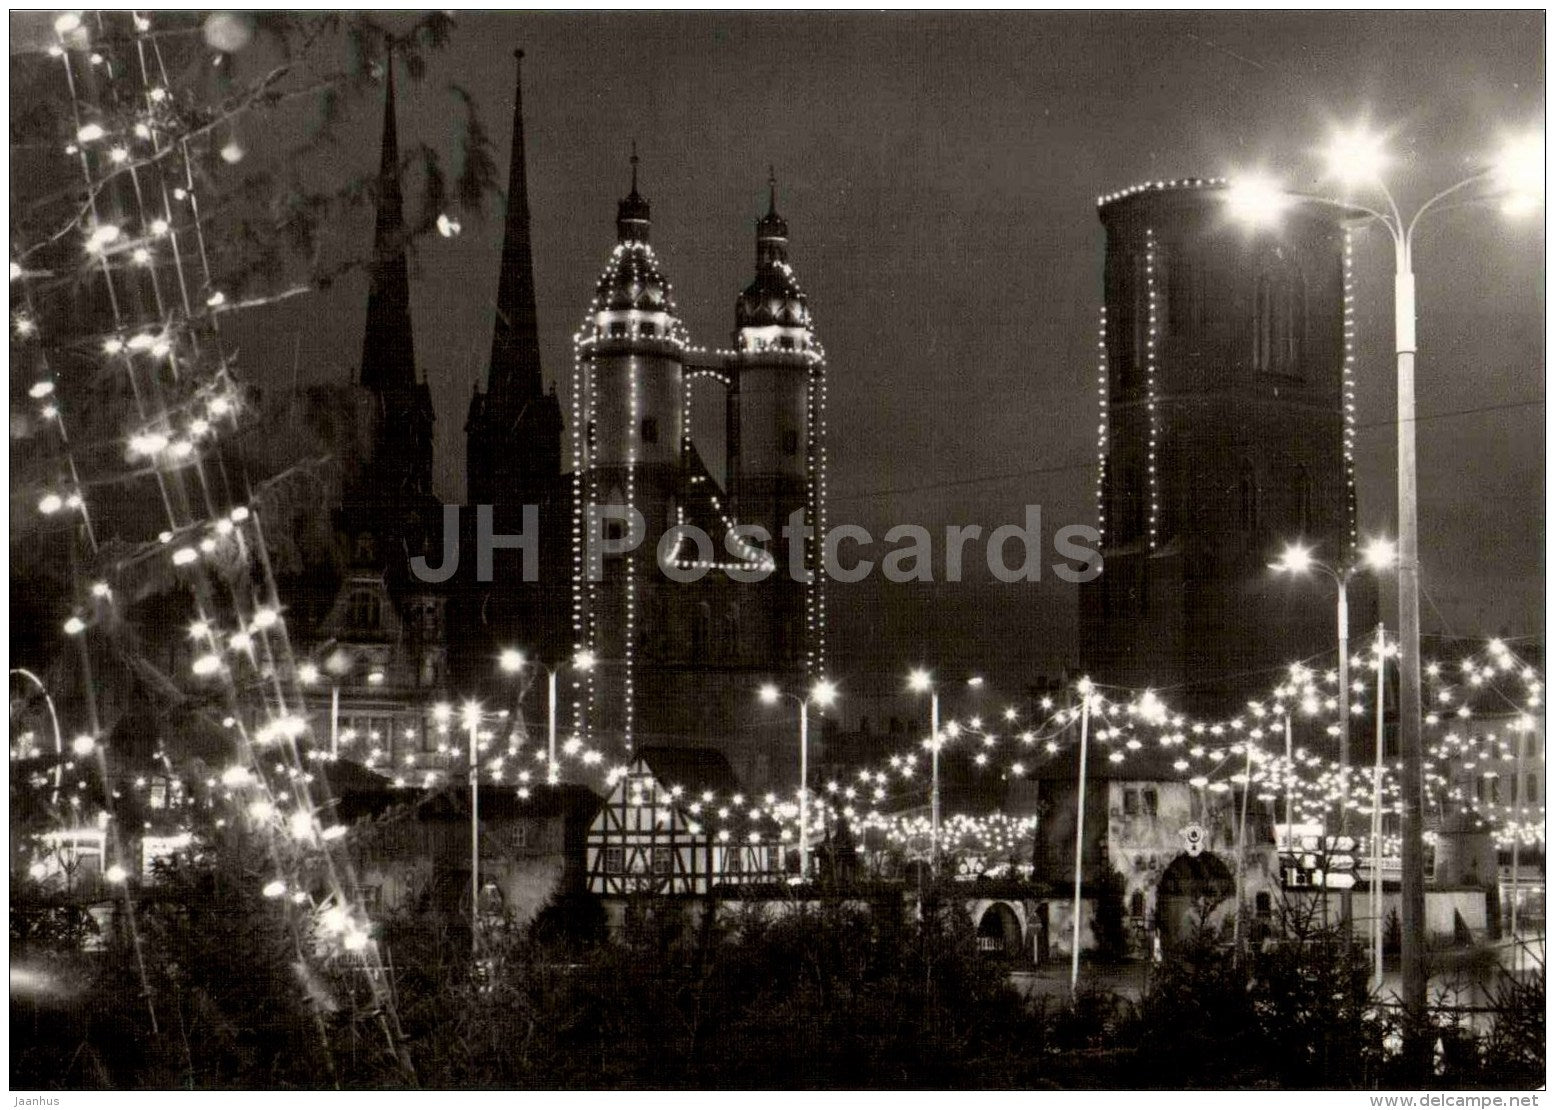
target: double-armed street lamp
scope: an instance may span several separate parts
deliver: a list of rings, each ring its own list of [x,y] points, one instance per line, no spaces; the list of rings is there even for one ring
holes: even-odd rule
[[[554,782],[558,774],[557,753],[558,691],[558,674],[563,664],[555,666],[537,664],[545,670],[548,680],[547,723],[547,743],[548,777]],[[502,649],[498,659],[499,669],[506,674],[515,675],[521,673],[530,664],[523,652],[514,648]],[[592,671],[596,661],[593,653],[580,649],[572,658],[570,665],[580,672]]]
[[[1417,1030],[1424,1027],[1427,979],[1424,948],[1423,761],[1421,737],[1421,673],[1419,649],[1419,556],[1416,446],[1415,371],[1417,316],[1414,253],[1415,235],[1427,213],[1445,211],[1473,201],[1500,200],[1505,214],[1513,216],[1536,212],[1543,204],[1545,162],[1542,135],[1530,134],[1506,142],[1498,157],[1475,173],[1435,193],[1406,220],[1383,176],[1388,160],[1384,139],[1361,128],[1337,133],[1326,153],[1329,175],[1347,189],[1343,200],[1288,192],[1266,177],[1251,176],[1232,182],[1226,199],[1233,214],[1250,223],[1272,224],[1293,202],[1322,205],[1385,227],[1394,245],[1394,328],[1397,386],[1397,456],[1401,791],[1402,807],[1401,911],[1403,1003]],[[1355,189],[1366,189],[1386,203],[1382,209],[1355,202],[1348,194]],[[1423,1042],[1415,1035],[1413,1053],[1420,1054]]]
[[[931,757],[931,869],[937,878],[939,867],[941,801],[940,782],[940,751],[943,741],[943,735],[940,723],[939,691],[931,673],[923,668],[917,668],[908,675],[908,687],[914,693],[929,693],[931,713],[931,734],[929,742]],[[967,686],[974,689],[981,687],[985,682],[981,676],[973,675],[966,680]]]
[[[832,704],[837,696],[836,684],[823,679],[816,682],[812,688],[803,695],[784,692],[775,684],[765,684],[759,691],[760,700],[766,704],[773,705],[786,698],[798,704],[800,711],[799,717],[800,773],[798,802],[799,842],[799,879],[801,883],[807,880],[809,870],[808,767],[809,710],[811,703],[822,709]]]
[[[1349,813],[1348,777],[1350,764],[1350,744],[1349,621],[1348,588],[1350,580],[1363,568],[1382,573],[1397,563],[1397,552],[1390,542],[1380,539],[1370,542],[1360,553],[1358,558],[1334,566],[1313,557],[1311,549],[1297,544],[1288,545],[1280,558],[1268,564],[1275,572],[1302,575],[1313,571],[1326,575],[1336,585],[1337,605],[1339,748],[1339,835],[1345,834]]]

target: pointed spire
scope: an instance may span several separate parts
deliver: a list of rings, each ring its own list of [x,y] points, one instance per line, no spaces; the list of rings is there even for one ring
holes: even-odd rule
[[[775,168],[769,164],[769,209],[766,215],[757,222],[757,260],[758,268],[768,265],[775,261],[785,261],[788,231],[786,221],[776,212],[776,197]]]
[[[523,401],[543,395],[543,377],[540,359],[526,169],[526,157],[522,103],[522,50],[514,50],[516,66],[512,140],[504,239],[500,267],[488,386],[494,404],[521,406]]]
[[[639,160],[635,139],[632,143],[631,166],[631,191],[627,197],[619,202],[617,224],[619,242],[647,242],[649,238],[650,220],[650,204],[638,193],[638,170]]]
[[[399,168],[392,52],[386,58],[386,98],[382,140],[373,261],[360,373],[361,384],[376,389],[413,388],[417,383],[410,312],[408,266],[405,251],[406,236]]]

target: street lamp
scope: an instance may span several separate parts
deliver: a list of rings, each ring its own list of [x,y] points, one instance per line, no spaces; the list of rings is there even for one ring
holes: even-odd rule
[[[539,664],[548,676],[547,735],[548,778],[553,783],[558,779],[557,748],[558,692],[558,672],[561,665],[554,666]],[[499,653],[498,662],[500,670],[507,674],[518,674],[529,664],[523,652],[513,648],[506,648]],[[592,653],[579,650],[573,657],[572,664],[576,669],[586,672],[592,669],[596,662]]]
[[[465,703],[462,713],[462,722],[468,730],[469,744],[468,768],[471,804],[471,864],[472,952],[478,952],[479,934],[479,811],[478,788],[479,767],[478,732],[482,711],[478,702],[472,700]]]
[[[930,672],[923,668],[916,668],[908,675],[908,688],[914,693],[929,693],[931,710],[931,735],[929,744],[931,753],[931,867],[937,877],[938,871],[940,836],[941,795],[940,788],[940,748],[942,744],[942,731],[940,725],[940,709],[938,689]],[[967,686],[974,689],[979,688],[984,684],[983,676],[973,675],[966,680]]]
[[[799,880],[803,883],[808,877],[809,843],[808,812],[808,757],[809,707],[812,702],[818,707],[825,708],[835,701],[837,690],[835,684],[824,679],[817,682],[808,693],[802,696],[781,691],[775,684],[765,684],[759,691],[760,701],[772,705],[785,698],[796,702],[800,708],[800,772],[799,795]]]
[[[1310,549],[1297,544],[1288,545],[1280,558],[1268,565],[1276,572],[1300,575],[1314,570],[1327,575],[1337,586],[1337,602],[1339,741],[1339,790],[1340,798],[1339,835],[1345,834],[1348,818],[1348,786],[1350,731],[1349,636],[1348,583],[1362,567],[1380,572],[1395,565],[1398,556],[1391,542],[1378,539],[1369,543],[1362,551],[1359,560],[1332,566],[1313,557]]]
[[[1380,194],[1386,204],[1386,212],[1352,202],[1292,193],[1289,198],[1365,215],[1388,230],[1395,251],[1394,307],[1397,398],[1398,594],[1399,598],[1401,799],[1403,808],[1401,868],[1402,1002],[1417,1027],[1424,1025],[1427,979],[1424,950],[1423,757],[1421,739],[1421,673],[1420,669],[1418,500],[1415,424],[1416,288],[1413,266],[1414,237],[1423,217],[1447,200],[1477,186],[1489,187],[1482,200],[1498,194],[1509,215],[1534,210],[1543,204],[1544,160],[1542,136],[1532,134],[1510,140],[1490,166],[1435,193],[1406,220],[1381,175],[1388,161],[1382,140],[1361,128],[1336,134],[1326,153],[1330,175],[1352,187],[1364,186]],[[1272,213],[1238,205],[1233,210],[1245,218],[1267,220]],[[1423,1046],[1416,1042],[1411,1051],[1419,1053]]]

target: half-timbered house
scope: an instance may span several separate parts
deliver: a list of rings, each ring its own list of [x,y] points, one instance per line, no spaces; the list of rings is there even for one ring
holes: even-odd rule
[[[604,897],[649,893],[693,896],[713,894],[720,888],[777,882],[785,878],[785,844],[777,828],[744,793],[726,757],[715,749],[663,747],[639,749],[627,772],[620,777],[588,829],[585,860],[588,890]]]

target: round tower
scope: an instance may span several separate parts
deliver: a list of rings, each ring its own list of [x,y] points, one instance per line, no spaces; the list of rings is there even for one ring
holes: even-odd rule
[[[1253,228],[1233,218],[1224,181],[1190,180],[1150,183],[1098,199],[1105,234],[1104,303],[1097,340],[1099,421],[1097,499],[1104,572],[1080,590],[1084,663],[1094,679],[1115,684],[1179,688],[1184,703],[1209,705],[1252,675],[1334,648],[1333,601],[1318,582],[1276,579],[1267,566],[1289,542],[1303,542],[1331,565],[1347,564],[1354,552],[1353,419],[1353,315],[1348,234],[1342,212],[1293,201],[1276,226]],[[1375,598],[1358,577],[1352,602],[1353,635],[1370,626]]]
[[[638,191],[638,157],[633,151],[631,192],[618,204],[617,242],[599,280],[583,327],[577,335],[574,386],[574,641],[602,661],[581,685],[574,708],[579,727],[618,738],[630,750],[636,721],[636,652],[643,633],[648,592],[655,587],[654,562],[657,538],[675,522],[683,433],[684,328],[676,312],[671,285],[662,274],[650,242],[650,206]],[[647,535],[635,551],[605,558],[594,581],[585,562],[592,511],[601,508],[621,508],[641,514]],[[606,541],[626,536],[627,523],[618,516],[605,515],[600,527]]]
[[[824,385],[821,347],[812,329],[808,301],[788,261],[788,226],[775,207],[775,181],[769,174],[769,208],[756,225],[756,275],[736,301],[732,366],[738,398],[737,475],[731,475],[743,522],[763,526],[773,538],[769,547],[779,566],[770,586],[772,608],[765,623],[770,635],[770,649],[781,662],[803,661],[807,642],[815,643],[819,629],[806,627],[817,618],[807,608],[805,587],[789,572],[789,546],[782,533],[792,514],[802,510],[805,525],[818,532],[823,444],[819,437]],[[806,552],[807,565],[814,566],[813,545]]]

